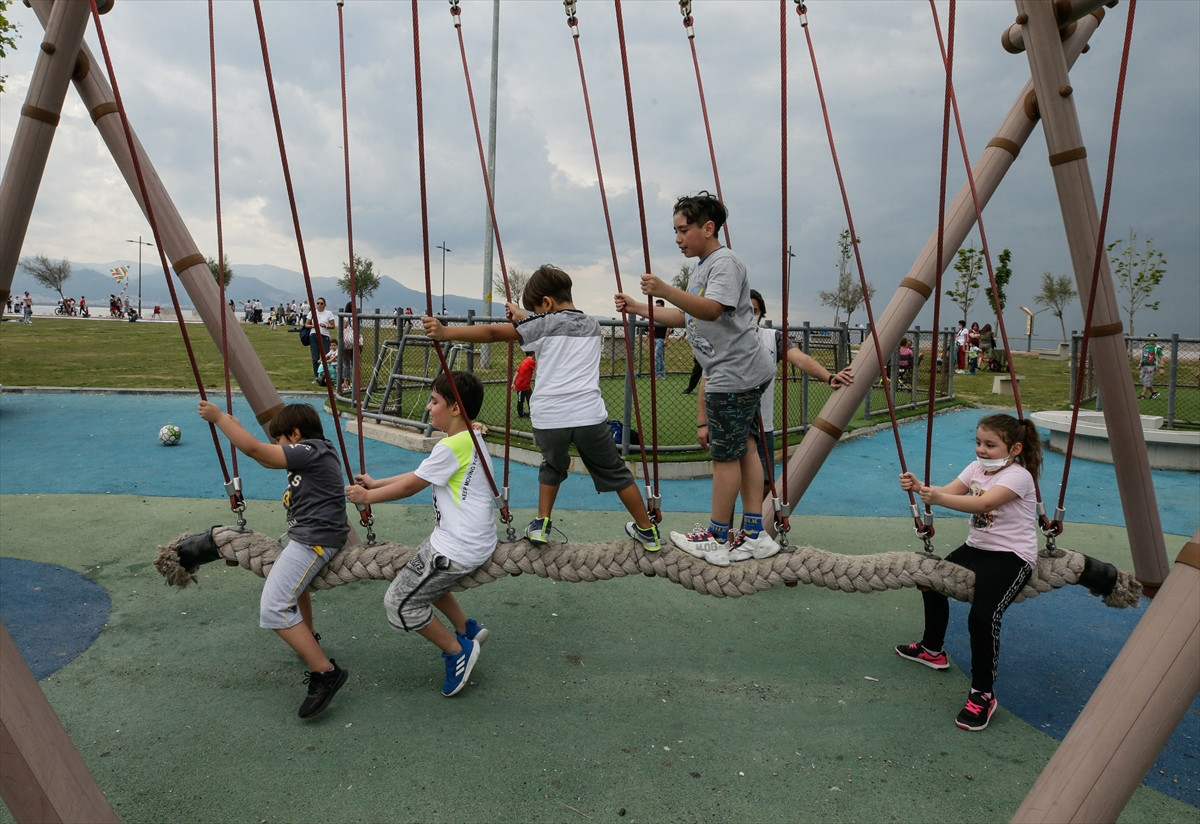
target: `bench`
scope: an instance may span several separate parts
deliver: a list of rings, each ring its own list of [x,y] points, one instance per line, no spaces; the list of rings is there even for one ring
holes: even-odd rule
[[[992,393],[1011,396],[1014,394],[1010,375],[996,375],[993,381]],[[1024,380],[1025,376],[1018,375],[1016,376],[1018,383]]]
[[[1070,344],[1066,342],[1060,342],[1055,349],[1043,349],[1035,350],[1040,359],[1053,360],[1069,360],[1071,355],[1070,350]]]

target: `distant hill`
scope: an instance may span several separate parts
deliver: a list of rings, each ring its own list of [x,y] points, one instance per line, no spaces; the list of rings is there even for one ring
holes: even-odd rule
[[[267,264],[233,264],[234,276],[227,288],[227,296],[239,306],[247,300],[258,299],[266,306],[307,299],[302,273]],[[72,276],[64,287],[64,294],[77,299],[86,295],[90,306],[107,311],[108,295],[120,293],[122,285],[108,274],[113,268],[130,265],[130,278],[126,293],[136,306],[138,293],[137,261],[118,260],[105,263],[72,263]],[[426,304],[425,295],[385,275],[378,290],[367,302],[366,309],[389,313],[398,308],[411,307],[415,313],[422,313]],[[165,307],[170,306],[170,297],[159,262],[149,263],[143,259],[141,285],[143,310],[151,310],[155,302]],[[55,304],[59,296],[17,270],[11,291],[16,296],[28,290],[38,305]],[[335,277],[312,277],[314,294],[325,297],[339,310],[348,300],[348,296],[339,289]],[[445,301],[447,312],[452,315],[465,315],[469,309],[481,312],[481,299],[447,294]],[[177,292],[183,308],[192,308],[192,302],[176,279]],[[441,311],[441,294],[434,296],[434,311]],[[502,306],[493,303],[493,314],[502,314]]]

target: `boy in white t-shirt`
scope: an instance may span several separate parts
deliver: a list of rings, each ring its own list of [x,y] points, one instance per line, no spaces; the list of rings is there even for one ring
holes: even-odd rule
[[[568,274],[553,265],[543,265],[532,273],[521,299],[530,316],[511,303],[506,306],[511,325],[502,323],[446,328],[435,318],[422,318],[426,334],[433,339],[472,342],[518,341],[522,349],[537,356],[538,379],[530,400],[530,414],[535,441],[544,456],[539,471],[539,499],[537,516],[525,530],[525,536],[537,546],[548,543],[552,522],[552,511],[560,485],[568,477],[571,445],[575,446],[598,492],[615,492],[635,521],[626,524],[626,533],[652,552],[660,548],[657,526],[652,522],[634,478],[616,447],[608,423],[608,414],[600,389],[601,328],[598,322],[575,308],[572,296],[572,281]]]
[[[492,494],[481,466],[481,459],[491,469],[490,455],[476,451],[469,423],[483,405],[484,385],[470,372],[441,373],[433,382],[428,409],[434,427],[448,434],[414,472],[378,480],[365,474],[356,476],[359,485],[346,487],[346,496],[356,504],[370,504],[410,497],[433,485],[435,528],[406,566],[398,572],[383,598],[390,626],[398,630],[415,631],[442,649],[447,674],[441,692],[447,697],[458,693],[467,683],[489,631],[467,617],[449,589],[489,560],[497,544]],[[453,633],[432,615],[436,607],[453,625]],[[455,387],[465,410],[454,401]]]

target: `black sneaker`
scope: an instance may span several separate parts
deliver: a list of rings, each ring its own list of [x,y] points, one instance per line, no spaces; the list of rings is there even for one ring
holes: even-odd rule
[[[308,693],[298,712],[299,718],[308,718],[318,714],[326,709],[335,694],[344,684],[348,677],[348,670],[338,667],[333,659],[329,659],[334,668],[328,672],[320,673],[310,672],[306,674],[304,680],[308,685]]]
[[[1157,391],[1153,391],[1149,397],[1149,399],[1156,399],[1160,397],[1160,393]]]
[[[898,645],[895,650],[900,657],[919,663],[936,670],[945,670],[949,668],[949,663],[944,651],[932,653],[918,643]]]
[[[965,706],[957,716],[956,725],[961,729],[972,731],[980,731],[986,729],[991,717],[998,705],[994,695],[990,696],[972,689]]]

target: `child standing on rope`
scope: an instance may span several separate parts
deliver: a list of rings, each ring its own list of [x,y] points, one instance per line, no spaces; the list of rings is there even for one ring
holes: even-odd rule
[[[641,277],[641,292],[647,296],[660,297],[674,306],[654,310],[655,322],[674,327],[686,326],[687,337],[706,380],[704,400],[698,407],[698,437],[700,445],[709,449],[714,471],[710,525],[698,525],[690,534],[671,533],[671,541],[682,550],[722,567],[731,563],[731,537],[737,559],[771,557],[780,547],[762,528],[762,474],[756,450],[760,399],[775,376],[775,360],[761,343],[754,324],[746,268],[740,259],[720,242],[718,234],[728,215],[725,206],[714,196],[705,191],[676,200],[673,219],[676,244],[686,258],[699,258],[685,291],[648,272]],[[616,311],[648,317],[649,306],[625,294],[615,295]],[[732,535],[729,518],[740,492],[745,523],[744,532]]]
[[[351,531],[344,502],[342,476],[335,447],[325,438],[319,414],[310,404],[287,404],[268,425],[268,435],[278,443],[262,443],[216,405],[202,400],[199,405],[199,416],[221,429],[234,447],[269,469],[287,469],[288,485],[282,499],[287,513],[289,541],[269,571],[260,601],[260,627],[274,630],[305,662],[311,669],[305,678],[309,690],[297,714],[306,719],[323,711],[348,678],[348,671],[325,656],[313,627],[312,607],[307,588],[310,582],[346,543]]]
[[[450,589],[490,559],[497,544],[492,494],[481,466],[481,459],[491,471],[490,455],[476,451],[469,426],[483,404],[484,387],[477,377],[467,372],[441,373],[434,379],[428,409],[433,426],[447,434],[415,471],[377,481],[366,474],[355,476],[360,485],[345,487],[346,496],[356,504],[371,504],[411,497],[432,484],[435,522],[433,532],[419,547],[415,556],[399,571],[386,592],[384,600],[388,623],[397,630],[417,632],[442,650],[446,674],[441,693],[448,698],[465,688],[488,630],[466,616]],[[434,607],[452,623],[453,632],[433,616]],[[454,401],[456,388],[464,408]]]
[[[532,391],[530,415],[535,441],[544,456],[539,470],[539,500],[536,518],[526,527],[524,535],[537,546],[549,542],[553,508],[560,485],[568,476],[571,445],[575,446],[598,492],[615,492],[635,521],[626,523],[626,533],[652,552],[660,548],[658,528],[651,520],[635,480],[616,447],[600,387],[601,327],[597,321],[574,308],[571,277],[553,265],[543,265],[532,273],[522,294],[522,303],[532,315],[528,315],[511,302],[506,306],[511,324],[500,323],[447,328],[435,318],[423,318],[426,335],[434,339],[473,342],[518,341],[522,349],[537,356],[538,379]]]
[[[1040,436],[1033,424],[1002,413],[981,418],[976,431],[976,459],[951,483],[942,487],[925,486],[910,471],[899,476],[902,489],[916,491],[923,502],[970,514],[968,541],[945,558],[976,573],[974,596],[968,618],[971,652],[971,687],[965,707],[957,716],[956,725],[963,730],[984,730],[998,705],[993,689],[997,673],[1001,619],[1004,612],[1027,583],[1037,562],[1036,501],[1035,486],[1042,460]],[[897,646],[895,651],[902,657],[941,671],[950,667],[942,646],[949,617],[948,597],[930,590],[923,593],[925,617],[925,632],[920,642]]]

